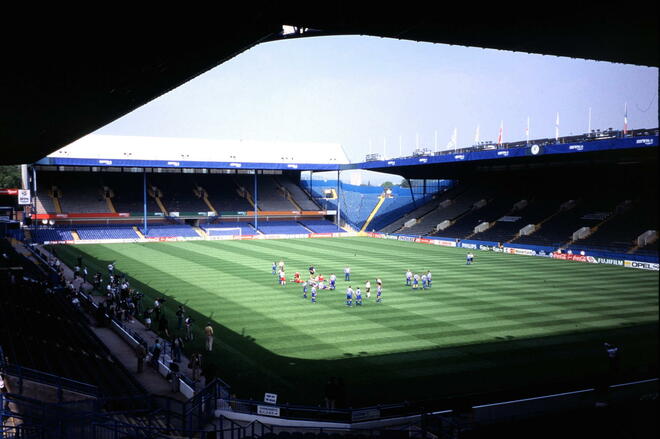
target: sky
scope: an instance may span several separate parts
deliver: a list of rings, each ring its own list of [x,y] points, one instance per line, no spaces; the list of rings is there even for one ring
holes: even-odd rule
[[[293,39],[260,44],[98,130],[97,134],[276,141],[341,143],[351,162],[361,162],[369,152],[383,154],[388,158],[409,154],[417,147],[444,150],[456,129],[458,147],[472,146],[478,125],[481,141],[496,141],[502,124],[504,142],[524,140],[528,116],[530,121],[530,139],[555,137],[556,114],[560,116],[560,135],[580,134],[588,131],[590,107],[592,129],[623,128],[624,108],[627,104],[628,129],[658,127],[658,68],[505,51],[361,36],[333,36]]]

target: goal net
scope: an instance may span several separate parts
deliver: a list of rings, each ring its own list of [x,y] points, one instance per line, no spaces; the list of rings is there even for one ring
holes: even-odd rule
[[[209,228],[205,228],[208,237],[225,237],[230,238],[236,236],[242,236],[242,229],[239,227],[211,227]]]

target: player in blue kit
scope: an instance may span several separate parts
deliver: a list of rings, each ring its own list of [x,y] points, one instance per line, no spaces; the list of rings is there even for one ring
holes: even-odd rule
[[[432,284],[432,275],[430,270],[428,270],[426,275],[427,277],[428,287],[431,288]]]
[[[406,281],[406,286],[411,286],[412,280],[413,273],[409,270],[407,270],[405,275]]]
[[[306,299],[307,297],[308,287],[308,283],[305,281],[303,284],[303,298]]]
[[[336,276],[333,274],[331,274],[330,277],[330,285],[329,289],[331,290],[335,290],[336,286]]]
[[[412,288],[414,289],[418,289],[419,287],[419,282],[420,278],[418,274],[414,274],[413,279]]]
[[[311,291],[311,301],[312,303],[316,303],[317,293],[316,287],[314,286],[312,286]]]
[[[473,252],[468,252],[466,256],[466,265],[470,265],[472,264],[474,260],[474,255],[471,253]]]
[[[362,304],[362,295],[361,291],[359,287],[357,287],[357,288],[355,291],[355,302],[356,306],[361,306]]]
[[[352,306],[352,301],[354,292],[350,285],[349,286],[346,291],[346,305],[348,306]]]
[[[277,266],[276,262],[273,261],[272,264],[272,275],[275,275],[277,271]]]
[[[428,285],[428,279],[426,274],[423,274],[421,277],[422,285],[422,289],[427,289]]]

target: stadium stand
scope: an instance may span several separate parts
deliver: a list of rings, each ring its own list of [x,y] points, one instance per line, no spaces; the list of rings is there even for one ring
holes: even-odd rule
[[[145,234],[144,226],[140,226],[140,230],[143,235],[147,237],[197,237],[201,236],[189,225],[184,225],[166,224],[164,225],[160,224],[158,225],[148,225],[148,230]]]
[[[614,252],[626,252],[637,245],[636,238],[648,230],[654,230],[657,226],[658,221],[657,210],[657,204],[646,200],[639,200],[634,202],[630,200],[629,202],[624,202],[617,206],[616,211],[609,220],[600,225],[595,232],[586,238],[575,241],[569,248],[582,250],[586,248]],[[637,250],[637,254],[654,252],[653,243]],[[657,253],[657,243],[655,249]]]
[[[335,224],[327,220],[302,220],[298,222],[308,229],[315,233],[341,233],[346,232]]]
[[[105,199],[103,187],[98,173],[78,172],[56,172],[47,177],[40,175],[41,178],[45,177],[46,181],[52,181],[58,189],[60,207],[63,213],[72,213],[76,212],[93,213],[102,213],[110,211]]]
[[[277,183],[274,176],[270,175],[260,175],[258,179],[257,188],[257,204],[260,210],[267,211],[287,211],[298,210],[297,206],[287,199],[280,187]],[[254,197],[253,188],[249,183],[247,176],[241,175],[239,179],[241,185],[247,189]]]
[[[597,225],[612,213],[617,203],[609,200],[586,199],[576,200],[575,206],[566,208],[545,222],[538,231],[528,236],[523,236],[516,240],[517,243],[524,244],[533,244],[560,247],[572,240],[572,234],[582,227],[587,227],[591,228]]]
[[[320,210],[320,206],[310,197],[306,191],[302,189],[300,185],[290,179],[286,176],[279,176],[272,179],[290,194],[294,201],[300,208],[300,210],[312,211],[315,210]]]
[[[500,177],[495,181],[479,178],[464,180],[458,185],[379,230],[384,233],[398,233],[423,236],[429,235],[442,237],[528,245],[537,245],[576,250],[592,249],[598,251],[657,255],[657,241],[652,240],[643,246],[637,246],[637,237],[650,230],[657,230],[658,215],[654,192],[649,185],[639,182],[638,186],[646,189],[635,189],[635,182],[645,178],[632,175],[621,175],[631,183],[604,192],[597,182],[585,181],[578,185],[567,180],[548,185],[530,176]],[[526,235],[519,235],[520,230],[529,225],[535,225],[535,230]],[[489,224],[486,230],[475,232],[475,227],[485,222]],[[408,228],[403,225],[414,217],[418,222]],[[446,227],[440,231],[435,228],[444,221]]]
[[[438,224],[446,220],[453,221],[468,213],[479,200],[483,198],[483,194],[478,187],[468,187],[465,191],[446,194],[441,197],[437,208],[418,219],[418,223],[409,228],[405,229],[405,233],[412,234],[426,235],[432,233]]]
[[[505,243],[515,239],[521,229],[529,224],[537,224],[557,212],[561,201],[555,200],[542,200],[532,199],[521,209],[511,213],[508,218],[502,217],[495,220],[495,224],[489,229],[480,233],[474,234],[471,239]]]
[[[101,225],[96,225],[92,224],[88,225],[83,224],[79,224],[75,226],[75,228],[81,240],[115,239],[136,239],[139,237],[135,231],[132,225],[115,224]]]
[[[376,186],[360,186],[342,183],[338,192],[340,208],[343,220],[356,230],[360,230],[363,226],[378,203],[380,197],[383,193],[383,188]],[[369,230],[379,230],[415,208],[415,203],[425,203],[424,197],[413,199],[409,189],[395,186],[392,188],[392,198],[386,198],[378,211],[368,226]],[[329,210],[337,210],[337,199],[324,199],[324,191],[337,188],[336,181],[314,181],[311,185],[311,192],[318,204]],[[310,191],[310,182],[301,180],[301,184],[306,191]],[[434,195],[429,193],[427,199]]]
[[[31,230],[33,240],[37,242],[58,241],[73,241],[74,239],[70,229],[62,227],[38,227],[38,228]]]
[[[404,224],[412,219],[420,218],[427,214],[438,207],[438,196],[434,195],[431,200],[421,205],[415,209],[398,218],[386,226],[380,229],[380,232],[385,233],[389,233],[404,232]]]
[[[257,225],[257,229],[264,234],[307,234],[311,231],[309,230],[299,223],[295,221],[273,221],[263,222],[259,221]]]
[[[48,286],[48,279],[42,271],[23,256],[17,254],[5,240],[1,240],[3,253],[9,255],[10,264],[23,267],[23,271],[12,279],[0,275],[0,301],[4,316],[0,321],[0,343],[10,364],[96,386],[106,395],[126,396],[144,394],[144,389],[113,356],[88,327],[89,322],[85,316],[71,304],[73,292],[61,286],[54,285]]]
[[[36,196],[36,208],[38,213],[55,213],[57,212],[52,195],[55,184],[55,180],[52,178],[54,173],[47,172],[38,174],[38,182]]]
[[[253,210],[254,208],[246,198],[239,195],[239,191],[234,179],[234,175],[218,174],[195,174],[192,178],[197,186],[201,188],[205,192],[210,203],[217,212],[230,211],[235,212]]]
[[[112,201],[117,212],[127,212],[142,213],[144,210],[144,201],[143,190],[144,178],[142,174],[134,173],[113,173],[107,172],[102,175],[103,185],[108,187],[113,194]],[[150,213],[162,213],[159,207],[152,195],[147,195],[147,211]],[[150,174],[147,178],[147,184],[150,185]]]
[[[456,219],[454,223],[446,229],[441,231],[442,236],[457,238],[468,238],[474,234],[475,227],[485,222],[489,223],[494,221],[509,212],[517,199],[508,197],[500,197],[492,199],[481,198],[486,201],[483,206],[473,204],[473,208],[468,212]]]
[[[164,173],[160,174],[152,174],[149,179],[149,183],[158,188],[161,194],[161,200],[168,212],[206,212],[210,209],[203,200],[203,199],[195,194],[195,183],[189,174],[177,174]]]

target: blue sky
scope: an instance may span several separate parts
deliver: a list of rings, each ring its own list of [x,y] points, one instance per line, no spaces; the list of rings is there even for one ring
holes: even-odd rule
[[[556,112],[560,112],[560,136],[587,132],[590,106],[592,128],[623,128],[624,106],[627,102],[629,128],[653,128],[658,126],[658,69],[654,68],[503,51],[359,36],[338,36],[295,39],[261,44],[201,75],[97,131],[101,134],[207,138],[326,142],[341,143],[352,161],[362,161],[369,150],[390,156],[398,156],[401,142],[403,154],[409,154],[417,145],[434,149],[437,141],[438,149],[444,149],[457,128],[459,147],[471,146],[479,124],[481,140],[497,140],[500,123],[504,125],[504,141],[524,140],[528,115],[531,138],[554,137]]]

